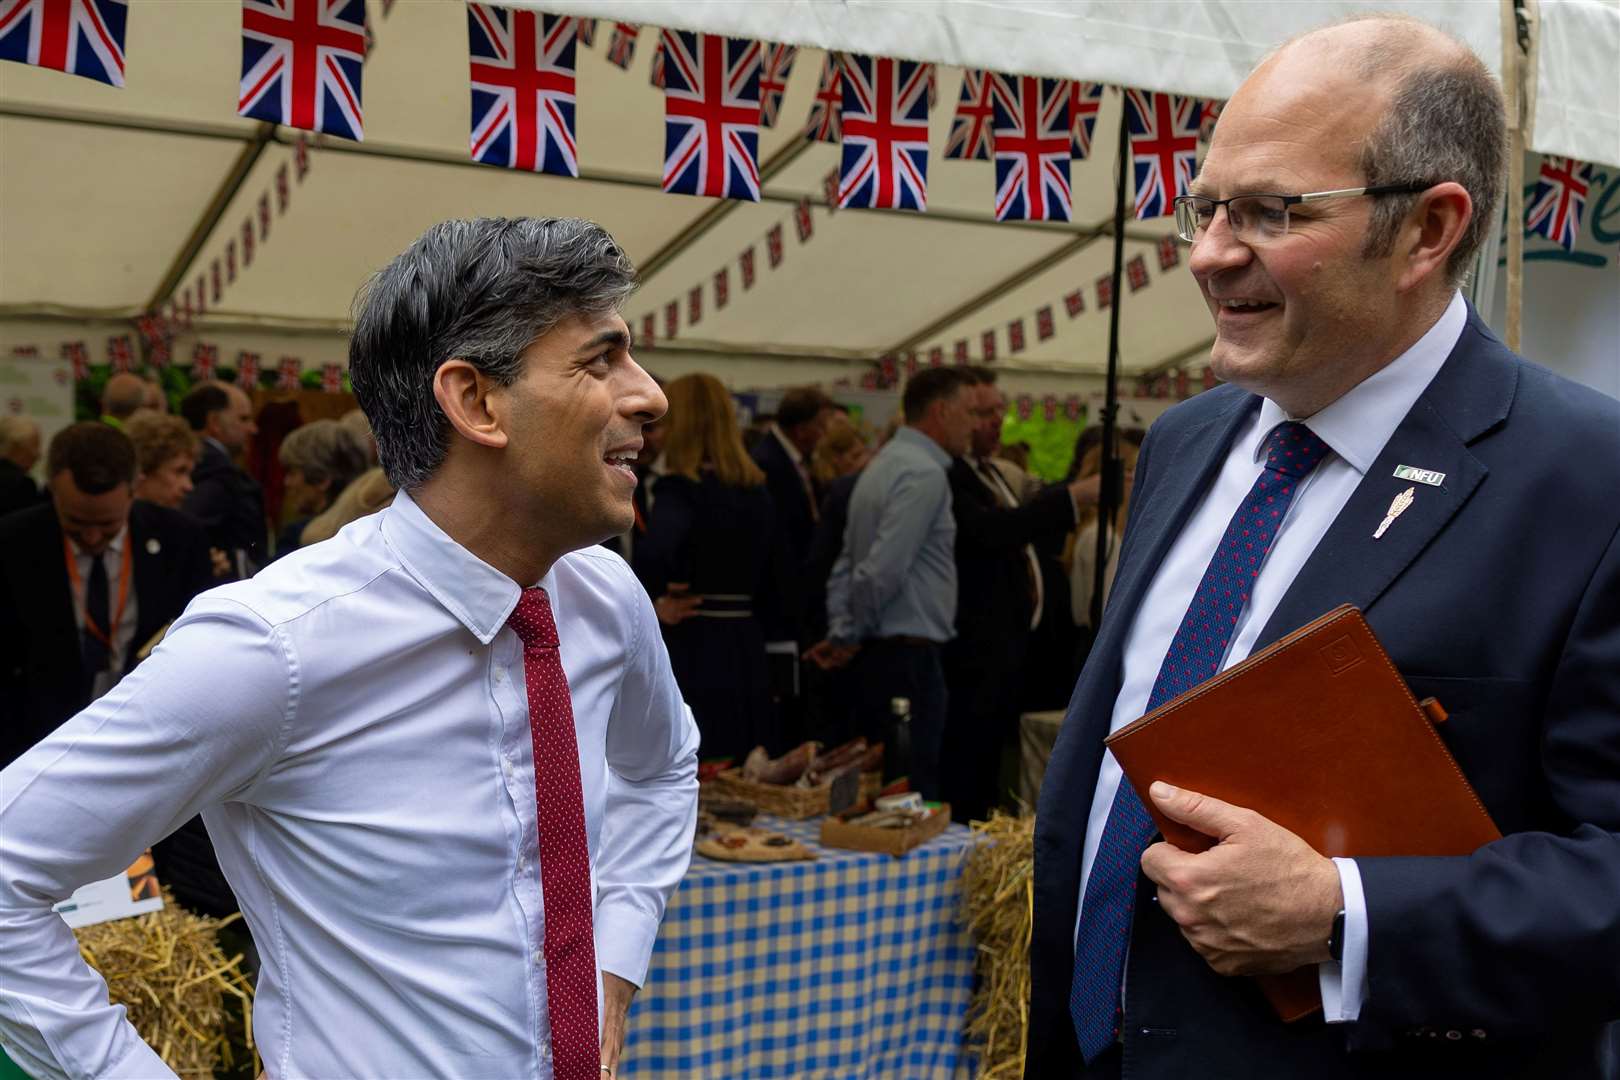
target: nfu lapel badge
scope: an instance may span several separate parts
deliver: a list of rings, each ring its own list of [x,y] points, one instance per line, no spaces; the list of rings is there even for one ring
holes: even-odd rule
[[[1415,468],[1404,464],[1396,467],[1393,474],[1396,478],[1409,480],[1432,486],[1441,486],[1447,474],[1430,470]]]
[[[1394,498],[1385,516],[1373,535],[1374,540],[1381,538],[1398,517],[1408,509],[1415,500],[1415,488],[1409,488]]]

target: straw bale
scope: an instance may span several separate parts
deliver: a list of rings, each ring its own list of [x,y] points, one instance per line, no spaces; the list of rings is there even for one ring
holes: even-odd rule
[[[1033,919],[1033,813],[1017,816],[996,810],[988,821],[971,824],[982,840],[969,851],[963,869],[964,918],[976,943],[976,986],[969,1008],[964,1038],[978,1056],[981,1080],[1022,1078],[1025,1066],[1030,992],[1029,950]]]

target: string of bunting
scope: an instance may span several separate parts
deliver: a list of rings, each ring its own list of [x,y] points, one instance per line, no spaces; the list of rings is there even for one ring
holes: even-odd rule
[[[166,382],[170,389],[183,391],[196,383],[225,378],[247,389],[270,388],[287,391],[306,389],[336,394],[349,391],[347,372],[339,363],[328,362],[306,370],[302,357],[280,356],[274,370],[266,369],[260,352],[239,350],[233,367],[221,368],[219,345],[199,340],[193,346],[189,365],[139,363],[131,334],[116,334],[106,338],[106,363],[92,364],[89,344],[83,340],[61,341],[54,354],[70,365],[59,379],[91,384],[117,373],[144,374],[163,369],[172,373]],[[13,345],[8,352],[13,360],[40,360],[46,355],[38,344]]]

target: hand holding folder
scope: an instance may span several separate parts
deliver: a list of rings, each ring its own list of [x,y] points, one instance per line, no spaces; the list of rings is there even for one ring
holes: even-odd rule
[[[1294,833],[1324,856],[1464,855],[1501,836],[1434,729],[1445,714],[1433,703],[1418,704],[1356,608],[1345,604],[1114,733],[1105,740],[1166,840],[1186,851],[1206,851],[1215,841],[1163,816],[1147,791],[1158,779],[1254,811]],[[1262,987],[1283,1020],[1295,1020],[1320,1008],[1315,969],[1307,967],[1287,975],[1261,977]]]

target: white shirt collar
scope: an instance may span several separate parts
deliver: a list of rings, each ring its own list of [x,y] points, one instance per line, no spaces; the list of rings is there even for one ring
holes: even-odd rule
[[[769,430],[777,439],[786,451],[791,461],[797,466],[803,466],[803,456],[775,421],[771,421]]]
[[[1404,353],[1303,422],[1358,473],[1365,475],[1397,428],[1452,352],[1467,322],[1467,307],[1459,290],[1434,325]],[[1274,401],[1264,398],[1257,421],[1252,452],[1256,464],[1260,461],[1266,438],[1276,425],[1291,418]]]
[[[124,544],[129,532],[129,527],[127,521],[109,543],[106,548],[101,554],[101,558],[110,555],[121,559]],[[77,541],[68,537],[76,558],[94,558]]]
[[[386,541],[405,567],[433,597],[467,627],[481,643],[488,645],[505,624],[523,592],[516,582],[463,547],[431,520],[402,488],[383,515],[381,529]],[[554,568],[537,584],[546,587],[549,595],[555,599]]]

